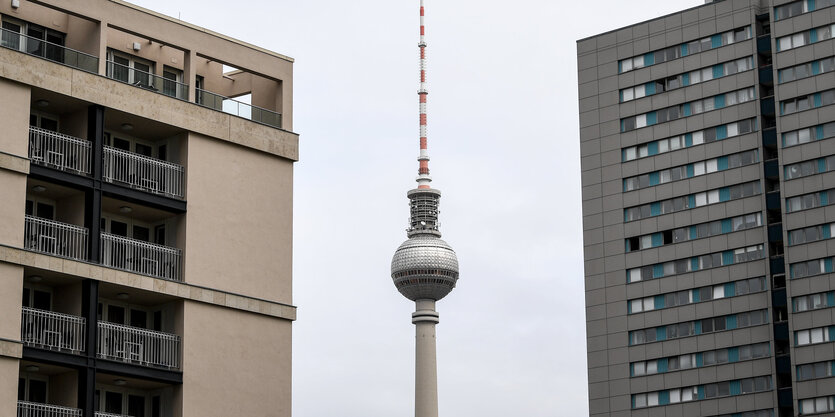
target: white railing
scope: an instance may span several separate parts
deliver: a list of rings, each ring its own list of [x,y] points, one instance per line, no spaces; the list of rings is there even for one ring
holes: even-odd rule
[[[99,357],[150,366],[162,367],[175,369],[179,367],[179,351],[180,339],[177,335],[107,322],[98,322],[98,348],[97,352]]]
[[[105,181],[123,183],[135,188],[159,194],[163,194],[183,198],[183,189],[184,169],[180,165],[107,146],[103,146],[103,177]]]
[[[181,250],[179,249],[124,237],[107,233],[101,233],[101,261],[103,265],[159,278],[180,281]]]
[[[24,249],[80,260],[87,260],[87,249],[88,229],[79,226],[41,218],[25,214],[25,234]]]
[[[21,340],[25,345],[48,349],[53,349],[78,353],[83,352],[85,348],[86,320],[82,317],[26,307],[22,307]]]
[[[108,413],[106,412],[96,411],[94,414],[95,417],[135,417],[130,415],[122,414]],[[137,416],[140,417],[142,416]]]
[[[29,158],[34,163],[68,171],[86,174],[90,174],[91,145],[89,141],[32,126],[30,126],[29,143]]]
[[[82,411],[78,409],[53,405],[29,402],[22,401],[18,401],[17,410],[17,417],[82,417]]]

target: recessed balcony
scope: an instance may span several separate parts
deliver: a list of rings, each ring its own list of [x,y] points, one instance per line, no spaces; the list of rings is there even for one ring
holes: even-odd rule
[[[180,365],[180,337],[173,334],[125,325],[101,321],[98,325],[98,346],[97,350],[98,356],[102,358],[136,364],[144,366],[159,367],[171,369],[178,369]]]
[[[98,58],[92,55],[63,46],[64,37],[55,35],[50,31],[38,27],[33,32],[42,33],[46,39],[26,35],[20,32],[24,29],[25,22],[7,22],[1,30],[2,34],[0,38],[0,46],[49,60],[88,72],[98,73]]]
[[[189,89],[188,84],[177,81],[183,76],[178,72],[164,72],[162,76],[157,75],[150,72],[141,70],[135,67],[143,65],[126,58],[115,56],[115,59],[119,59],[124,62],[107,61],[107,76],[112,79],[151,91],[159,93],[182,100],[188,100],[188,93]],[[143,68],[151,69],[151,65],[145,65]]]
[[[77,260],[88,260],[87,252],[89,233],[86,228],[70,224],[26,214],[25,217],[24,248],[28,250]]]
[[[251,120],[255,122],[279,128],[282,126],[282,115],[274,111],[266,109],[208,91],[201,89],[196,89],[196,98],[195,102],[199,105],[247,119]]]
[[[56,169],[84,175],[90,175],[90,164],[92,152],[90,142],[82,139],[37,127],[30,125],[29,142],[29,157],[32,163]]]
[[[183,198],[184,169],[180,165],[151,157],[123,150],[110,146],[103,146],[103,179],[108,182],[122,184],[140,190],[179,198]]]
[[[28,307],[22,307],[21,340],[24,345],[43,349],[61,351],[77,354],[85,351],[86,320],[82,317]]]
[[[82,410],[76,408],[66,407],[48,404],[24,401],[18,401],[17,406],[17,417],[82,417]]]
[[[180,249],[109,233],[101,233],[101,262],[105,266],[159,278],[177,281],[181,281],[180,267],[182,254]]]

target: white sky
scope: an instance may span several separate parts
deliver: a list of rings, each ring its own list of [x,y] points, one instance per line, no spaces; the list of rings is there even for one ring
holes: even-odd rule
[[[457,289],[437,305],[442,320],[437,329],[440,412],[442,416],[523,417],[588,415],[587,396],[575,40],[704,3],[700,0],[583,2],[519,0],[508,2],[465,0],[427,1],[429,145],[433,186],[443,191],[441,232],[458,254],[462,272]],[[404,239],[408,210],[405,191],[415,187],[418,147],[418,0],[280,0],[200,1],[132,0],[146,7],[295,58],[294,130],[300,134],[300,160],[295,167],[294,302],[299,308],[293,335],[293,413],[295,417],[404,417],[413,415],[414,381],[414,305],[396,291],[388,274],[392,253]]]

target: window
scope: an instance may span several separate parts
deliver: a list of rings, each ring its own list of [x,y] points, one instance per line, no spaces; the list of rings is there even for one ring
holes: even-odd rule
[[[830,328],[823,327],[821,328],[817,328],[795,331],[795,340],[796,346],[800,346],[818,343],[830,342]]]
[[[3,16],[2,28],[4,29],[0,41],[1,46],[44,58],[57,62],[64,62],[63,48],[65,39],[65,34],[30,23]]]
[[[798,412],[802,415],[820,413],[835,411],[835,397],[818,397],[818,398],[798,400],[800,410]]]
[[[181,70],[165,66],[164,65],[163,74],[163,87],[162,92],[168,96],[185,99],[187,92],[184,85],[182,83],[183,77],[183,73]]]
[[[108,49],[107,57],[108,77],[122,82],[153,90],[158,90],[153,74],[155,65],[153,62],[131,55],[125,54]]]
[[[687,103],[658,110],[648,113],[621,119],[621,131],[624,132],[684,117],[725,107],[729,105],[742,103],[753,100],[755,97],[754,87],[748,88]]]

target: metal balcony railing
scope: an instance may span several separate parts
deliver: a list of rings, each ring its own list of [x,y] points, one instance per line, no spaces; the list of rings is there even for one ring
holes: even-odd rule
[[[245,103],[214,93],[200,89],[196,89],[196,98],[195,103],[203,106],[251,120],[255,122],[281,128],[282,124],[282,115],[276,112]]]
[[[53,350],[67,351],[75,354],[85,351],[86,320],[82,317],[26,307],[22,307],[21,339],[24,345]]]
[[[180,337],[173,334],[106,322],[98,322],[98,347],[97,351],[98,357],[143,365],[175,369],[179,368],[180,346]]]
[[[47,404],[37,403],[22,401],[18,401],[17,410],[17,417],[82,417],[82,410],[78,409],[53,405]]]
[[[5,29],[0,29],[3,33],[0,36],[0,46],[22,52],[31,55],[36,56],[75,68],[92,73],[98,73],[98,58],[92,55],[82,52],[60,45],[32,37],[13,31]]]
[[[25,230],[24,249],[79,260],[87,260],[87,249],[88,229],[78,226],[28,215],[25,215]]]
[[[101,261],[103,265],[153,277],[177,281],[181,281],[180,273],[181,255],[180,249],[124,237],[107,233],[101,233]]]
[[[85,140],[35,127],[30,125],[29,142],[29,158],[33,163],[67,171],[90,175],[91,150],[91,143]]]
[[[118,149],[110,146],[103,146],[103,180],[110,182],[119,182],[141,190],[181,198],[183,197],[184,172],[183,167],[177,164]]]
[[[188,85],[175,80],[163,77],[108,60],[107,63],[107,76],[112,79],[138,87],[163,94],[183,100],[187,100],[188,90]]]
[[[95,417],[136,417],[124,414],[107,413],[107,412],[96,411],[94,414]]]

